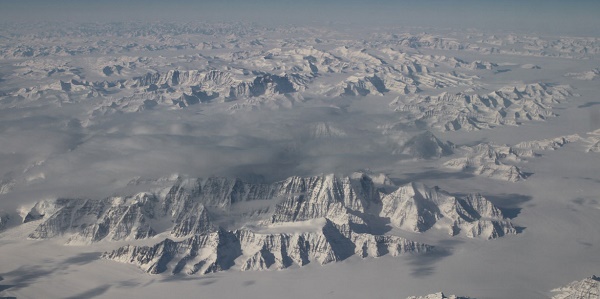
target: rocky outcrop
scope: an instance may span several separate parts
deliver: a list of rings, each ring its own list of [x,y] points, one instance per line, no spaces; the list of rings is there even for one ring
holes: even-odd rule
[[[566,286],[562,287],[552,290],[552,292],[558,293],[551,298],[556,299],[596,299],[600,298],[600,278],[594,275],[579,281],[575,281],[571,283]]]

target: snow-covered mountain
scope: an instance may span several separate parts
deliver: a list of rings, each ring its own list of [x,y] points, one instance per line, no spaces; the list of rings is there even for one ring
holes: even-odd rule
[[[104,254],[104,258],[137,265],[145,271],[154,274],[162,273],[167,271],[174,274],[182,273],[190,275],[197,274],[206,274],[235,268],[244,271],[254,270],[283,269],[294,265],[303,266],[312,262],[324,264],[343,260],[353,255],[376,257],[387,254],[395,256],[405,253],[422,253],[432,250],[431,246],[410,241],[400,237],[354,233],[327,220],[325,225],[317,232],[267,234],[257,233],[246,230],[227,231],[223,230],[208,234],[199,235],[177,242],[167,239],[153,246],[126,246]]]
[[[457,93],[453,94],[445,92],[435,96],[399,97],[390,103],[390,107],[411,121],[425,123],[429,126],[442,131],[471,130],[477,130],[490,128],[501,125],[517,125],[525,121],[536,120],[542,120],[556,115],[552,110],[554,105],[569,96],[573,96],[572,89],[568,86],[541,84],[528,84],[517,86],[510,86],[485,94]]]
[[[519,165],[531,158],[542,156],[543,151],[556,150],[561,148],[570,143],[582,143],[587,145],[587,152],[594,152],[599,140],[596,133],[590,131],[587,138],[582,137],[578,134],[566,135],[547,139],[524,141],[511,146],[507,145],[500,145],[489,143],[481,143],[475,146],[462,146],[457,150],[464,156],[446,161],[443,165],[448,168],[467,172],[477,175],[514,182],[524,180],[529,174],[522,171]]]
[[[170,186],[125,197],[112,197],[100,200],[84,199],[62,199],[41,201],[34,205],[25,217],[25,222],[41,220],[28,238],[41,239],[65,237],[70,244],[86,244],[103,241],[136,240],[164,236],[168,237],[153,246],[130,245],[104,254],[105,258],[135,264],[152,274],[166,271],[204,274],[236,267],[243,270],[281,269],[296,265],[302,266],[312,261],[322,264],[343,260],[353,255],[377,257],[383,255],[395,256],[407,252],[421,253],[430,251],[434,247],[392,235],[381,234],[371,223],[375,218],[388,219],[394,227],[412,232],[423,232],[434,228],[446,231],[452,236],[460,234],[470,238],[491,239],[518,232],[497,207],[480,195],[453,196],[437,188],[414,183],[398,187],[390,193],[389,180],[381,181],[380,176],[357,173],[349,177],[326,175],[310,177],[293,177],[271,184],[246,183],[238,179],[218,178],[199,179],[176,177],[159,181],[170,182]],[[243,223],[238,227],[231,224],[223,226],[231,213],[236,213],[236,223]]]
[[[486,143],[482,143],[474,147],[466,147],[462,149],[468,153],[463,157],[452,159],[444,163],[444,166],[453,169],[469,172],[474,174],[507,181],[516,182],[524,179],[527,177],[518,166],[509,164],[503,161],[508,161],[517,162],[522,160],[522,157],[531,157],[535,155],[533,151],[516,151],[507,146],[498,146]]]
[[[381,199],[383,205],[380,216],[389,218],[392,225],[408,231],[421,232],[434,228],[443,230],[452,236],[464,233],[467,237],[489,239],[501,237],[507,234],[516,234],[517,230],[505,217],[499,209],[481,195],[469,195],[465,197],[459,197],[453,196],[437,188],[429,188],[421,184],[412,183],[401,187]]]
[[[383,189],[366,174],[358,173],[350,177],[338,177],[332,174],[310,177],[294,177],[272,184],[260,184],[246,183],[240,180],[214,177],[206,179],[176,178],[170,186],[151,192],[144,192],[125,197],[112,197],[100,200],[86,199],[61,199],[41,201],[34,205],[25,217],[25,221],[43,220],[29,236],[33,239],[44,239],[67,235],[69,243],[145,239],[164,232],[175,238],[212,233],[218,230],[218,223],[225,213],[229,213],[245,203],[264,203],[255,208],[247,208],[243,215],[260,227],[273,224],[299,222],[325,218],[349,232],[355,230],[370,232],[368,215],[388,218],[394,226],[413,232],[423,232],[435,226],[448,231],[449,235],[456,235],[463,231],[467,237],[490,239],[517,232],[498,208],[480,195],[470,195],[466,197],[455,197],[441,190],[414,183],[398,187],[387,195],[390,185]]]
[[[419,55],[413,56],[398,50],[388,49],[382,57],[377,57],[366,48],[339,47],[328,52],[305,46],[291,50],[278,48],[247,52],[243,54],[236,52],[201,58],[205,61],[234,62],[237,67],[228,66],[217,69],[211,67],[190,70],[168,69],[161,71],[152,70],[139,76],[110,80],[111,74],[120,73],[123,68],[122,64],[132,67],[148,61],[144,58],[130,59],[115,66],[106,66],[102,68],[103,77],[96,81],[83,80],[80,75],[75,75],[76,79],[61,80],[22,89],[9,93],[8,98],[36,100],[53,96],[60,102],[111,95],[112,101],[102,106],[110,106],[114,103],[126,112],[138,111],[145,101],[153,101],[159,104],[183,107],[214,100],[227,101],[254,98],[262,98],[305,91],[327,97],[348,96],[384,95],[388,93],[405,94],[414,93],[424,88],[435,88],[471,84],[473,78],[456,72],[443,73],[430,70],[439,60],[449,63],[454,60],[453,67],[471,69],[466,62],[452,58],[431,57]],[[98,63],[106,63],[105,59]],[[131,95],[132,90],[136,96]]]

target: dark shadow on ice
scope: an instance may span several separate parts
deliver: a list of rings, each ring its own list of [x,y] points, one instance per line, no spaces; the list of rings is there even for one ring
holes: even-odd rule
[[[351,230],[355,233],[360,233],[378,235],[383,235],[391,230],[392,228],[389,217],[379,217],[379,211],[372,214],[370,213],[362,213],[354,211],[349,211],[349,213],[353,214],[364,220],[364,223],[359,224],[351,222],[350,225]]]
[[[123,281],[118,283],[118,287],[121,288],[127,288],[136,287],[140,285],[140,284],[141,283],[130,280],[131,281]]]
[[[431,170],[427,171],[418,173],[406,173],[403,178],[392,178],[391,180],[397,185],[403,185],[411,182],[415,182],[427,179],[465,179],[474,177],[474,174],[465,172],[449,172],[437,170]]]
[[[60,269],[57,268],[49,269],[43,268],[39,266],[22,266],[16,269],[2,274],[2,275],[7,277],[11,277],[12,283],[11,288],[20,289],[28,286],[35,282],[39,278],[47,276]]]
[[[91,298],[99,296],[105,293],[110,287],[109,285],[103,285],[92,289],[73,296],[67,297],[66,299],[86,298]]]
[[[347,259],[355,254],[355,249],[356,245],[349,239],[345,236],[336,228],[334,224],[327,220],[326,224],[323,228],[323,232],[326,238],[329,243],[337,261],[341,261]]]
[[[0,285],[0,292],[2,292],[3,291],[11,288],[15,286],[13,285]],[[2,276],[0,276],[0,281],[4,280]],[[6,297],[0,297],[0,299],[3,298],[8,298]]]
[[[179,274],[175,274],[166,276],[157,282],[161,282],[184,281],[203,280],[207,280],[212,281],[214,282],[204,283],[200,283],[206,285],[216,282],[217,280],[214,274],[209,274],[204,276],[196,275],[188,275],[181,273],[177,273]]]
[[[526,179],[527,178],[531,177],[534,173],[530,172],[522,172],[521,175],[522,173],[522,177]]]
[[[585,177],[578,177],[578,178],[590,181],[597,183],[600,183],[600,180],[595,178]],[[567,177],[566,177],[567,179],[569,178]]]
[[[462,242],[459,240],[445,240],[436,245],[435,249],[433,251],[423,254],[415,255],[411,255],[409,264],[411,267],[411,274],[418,278],[422,278],[434,274],[436,269],[436,264],[444,258],[450,256],[452,253],[452,248]]]
[[[524,230],[525,232],[526,227],[519,226],[515,226],[515,230],[517,234],[519,234],[523,233]]]
[[[600,105],[600,102],[596,101],[597,102],[588,102],[584,104],[577,106],[577,108],[586,108],[597,105]]]
[[[62,262],[62,264],[67,265],[84,265],[99,259],[101,255],[101,252],[91,252],[87,253],[82,253],[78,255],[71,257],[68,258]]]
[[[211,279],[213,280],[208,280],[199,282],[200,285],[210,285],[215,283],[218,281],[215,279]]]
[[[520,213],[522,209],[521,206],[526,202],[530,201],[533,197],[525,195],[512,193],[510,194],[486,195],[484,193],[484,197],[490,201],[501,210],[505,217],[512,219],[517,217]]]
[[[90,253],[83,253],[66,259],[58,264],[58,266],[52,267],[45,267],[38,265],[30,265],[22,266],[14,270],[0,274],[3,276],[11,277],[12,285],[9,287],[16,289],[20,289],[31,285],[40,278],[50,275],[58,271],[65,271],[72,265],[83,265],[98,259],[100,256],[100,252],[94,252]]]
[[[583,206],[596,206],[600,203],[598,200],[591,198],[587,198],[579,197],[572,200],[570,201],[578,205]]]
[[[459,147],[465,146],[472,147],[480,144],[483,143],[489,142],[488,138],[486,137],[473,141],[459,144],[455,144],[456,149],[457,148],[461,148]]]
[[[257,282],[253,280],[248,280],[250,281],[245,281],[241,284],[244,286],[250,286],[255,284]]]

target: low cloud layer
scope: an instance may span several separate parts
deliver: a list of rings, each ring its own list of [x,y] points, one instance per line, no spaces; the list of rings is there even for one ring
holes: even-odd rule
[[[294,175],[310,175],[333,172],[342,173],[394,163],[400,157],[392,154],[397,136],[382,134],[376,127],[394,114],[377,115],[370,111],[354,112],[338,107],[359,104],[367,99],[349,97],[336,100],[313,100],[297,104],[295,109],[247,111],[224,113],[214,111],[230,104],[198,105],[182,110],[150,110],[134,113],[110,115],[85,128],[74,126],[85,114],[64,115],[62,108],[50,105],[38,110],[15,110],[11,112],[13,119],[3,121],[0,127],[2,145],[0,161],[7,182],[14,178],[22,183],[6,196],[8,202],[24,203],[52,197],[103,197],[113,195],[123,188],[135,177],[156,178],[176,173],[199,177],[218,176],[239,177],[246,180],[275,181]]]

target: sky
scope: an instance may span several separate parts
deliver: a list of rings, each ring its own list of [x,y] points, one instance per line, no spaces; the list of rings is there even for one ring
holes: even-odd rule
[[[409,0],[373,0],[369,1],[347,0],[327,0],[323,1],[309,0],[263,0],[251,1],[235,0],[205,1],[180,0],[170,1],[146,0],[117,0],[94,1],[57,0],[53,1],[31,0],[0,0],[0,18],[8,22],[45,20],[60,21],[121,21],[125,20],[144,21],[152,20],[175,21],[201,21],[216,22],[247,21],[263,23],[268,25],[291,24],[340,24],[371,25],[377,24],[426,27],[470,28],[535,32],[559,34],[600,35],[600,1],[588,0],[561,1],[557,0],[527,0],[523,1],[509,0],[498,1],[484,0],[427,0],[423,1]]]

